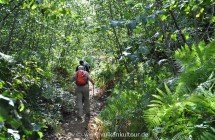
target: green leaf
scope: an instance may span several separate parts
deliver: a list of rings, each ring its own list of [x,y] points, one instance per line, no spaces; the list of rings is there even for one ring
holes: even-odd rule
[[[165,95],[165,93],[161,90],[157,88],[157,90],[161,96]]]
[[[211,22],[214,23],[215,21],[215,17],[214,15],[211,19]]]
[[[171,36],[171,40],[172,38],[175,42],[177,39],[177,34],[172,34]]]
[[[139,27],[138,27],[134,29],[134,33],[136,34],[140,34],[142,31],[143,30]]]
[[[9,2],[9,0],[0,0],[0,4],[8,4]]]
[[[12,96],[10,93],[8,93],[7,93],[8,96],[10,94],[10,97],[13,98],[21,100],[23,99],[23,93],[19,92],[13,92]],[[6,95],[6,94],[5,94],[5,95]]]
[[[201,8],[200,12],[196,15],[197,18],[200,17],[201,13],[202,14],[204,10],[204,8]]]
[[[134,2],[134,0],[126,0],[125,2],[126,4],[130,4]]]
[[[37,5],[35,4],[30,8],[33,10],[37,8]]]
[[[36,68],[36,71],[39,73],[43,73],[44,71],[40,68]]]
[[[14,128],[18,129],[22,124],[22,122],[20,120],[16,119],[11,119],[7,120],[7,122],[8,123]]]
[[[185,34],[185,38],[187,41],[190,37],[188,33]]]
[[[40,132],[37,132],[39,136],[39,138],[42,138],[43,137],[43,133],[39,131]]]
[[[188,6],[183,10],[187,13],[185,14],[189,14],[190,12],[190,8],[191,10],[190,6]]]
[[[159,106],[164,104],[163,103],[163,102],[159,100],[152,100],[151,103],[155,103]],[[161,105],[159,105],[159,104],[160,104]]]
[[[25,107],[23,103],[21,102],[18,108],[21,113],[23,111]]]
[[[159,16],[162,21],[165,21],[167,19],[167,15],[159,15]]]
[[[2,115],[1,110],[0,112],[0,124],[5,121],[5,120]]]
[[[18,79],[15,79],[15,83],[19,85],[20,84],[22,84],[22,81]]]
[[[143,4],[144,3],[138,3],[134,5],[134,8],[142,8]]]
[[[166,84],[165,83],[165,87],[167,94],[171,95],[172,93]]]
[[[155,94],[151,95],[157,99],[162,100],[162,97],[158,95],[153,95]]]
[[[4,81],[0,81],[0,89],[2,89],[4,85]]]

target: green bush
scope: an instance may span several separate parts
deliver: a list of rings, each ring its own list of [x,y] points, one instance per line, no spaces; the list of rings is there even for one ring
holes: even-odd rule
[[[178,139],[186,139],[190,138],[195,139],[211,139],[211,137],[215,137],[214,125],[215,107],[214,101],[215,101],[214,89],[215,81],[214,73],[215,69],[215,61],[214,42],[207,45],[206,46],[203,42],[196,46],[193,46],[191,51],[186,47],[176,52],[176,57],[181,63],[182,67],[182,71],[180,75],[178,80],[177,85],[172,92],[166,85],[166,90],[162,91],[158,89],[158,93],[154,93],[154,98],[149,106],[149,109],[145,112],[144,116],[148,126],[151,130],[152,135],[159,138]]]
[[[31,108],[34,104],[31,106],[29,106],[28,102],[33,102],[37,103],[38,98],[37,98],[40,93],[40,86],[41,77],[43,74],[43,70],[38,67],[36,63],[31,61],[25,62],[20,63],[15,61],[12,57],[7,55],[1,54],[0,63],[1,63],[0,68],[1,77],[0,82],[0,125],[0,139],[8,138],[12,139],[12,138],[16,139],[23,138],[28,139],[33,138],[40,139],[43,135],[41,131],[45,126],[41,120],[42,116],[38,117],[37,118],[38,114],[34,112]]]
[[[117,86],[109,99],[107,102],[108,104],[105,109],[101,112],[101,116],[103,120],[106,127],[107,132],[114,133],[112,132],[123,133],[127,133],[125,132],[133,133],[137,133],[141,132],[145,129],[144,125],[146,125],[142,121],[143,118],[141,117],[142,109],[145,105],[141,104],[145,94],[143,92],[139,92],[131,90],[125,90],[121,91]]]

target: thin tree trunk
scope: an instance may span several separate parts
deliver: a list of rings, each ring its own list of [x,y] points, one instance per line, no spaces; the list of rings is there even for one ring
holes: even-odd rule
[[[169,12],[173,20],[175,26],[177,30],[178,30],[184,44],[188,43],[186,41],[186,39],[184,35],[179,27],[179,26],[176,19],[172,10],[169,10]],[[192,51],[191,47],[189,47],[190,51]]]
[[[119,50],[119,55],[122,56],[123,56],[123,52],[122,45],[120,43],[119,39],[117,35],[116,29],[113,27],[112,27],[114,35],[114,36],[117,44],[119,48],[118,52]],[[113,14],[111,2],[109,2],[109,6],[110,16],[111,20],[115,19],[113,18]],[[127,65],[125,61],[123,61],[124,63],[125,68],[128,73],[129,71]]]

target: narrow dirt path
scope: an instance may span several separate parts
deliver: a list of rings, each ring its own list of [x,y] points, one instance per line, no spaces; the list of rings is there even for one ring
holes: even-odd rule
[[[94,88],[94,91],[91,85],[90,87],[90,110],[91,116],[87,118],[85,116],[85,120],[81,122],[82,121],[78,120],[77,119],[76,111],[75,110],[72,112],[64,116],[60,131],[54,134],[52,134],[48,136],[46,136],[45,140],[99,140],[100,138],[100,134],[102,130],[102,127],[101,122],[97,117],[101,110],[104,105],[106,97],[101,94],[101,90],[97,88]]]

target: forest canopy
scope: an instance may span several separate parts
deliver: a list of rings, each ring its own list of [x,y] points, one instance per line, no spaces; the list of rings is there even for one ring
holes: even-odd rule
[[[91,75],[96,81],[96,86],[102,89],[107,99],[103,108],[99,115],[105,132],[116,132],[145,133],[140,139],[163,140],[174,139],[211,140],[215,138],[215,51],[215,4],[213,0],[122,0],[0,0],[0,139],[26,140],[31,139],[44,139],[44,135],[49,131],[55,132],[62,123],[62,110],[69,112],[76,107],[72,103],[74,89],[71,78],[80,59],[87,61],[92,69]]]

